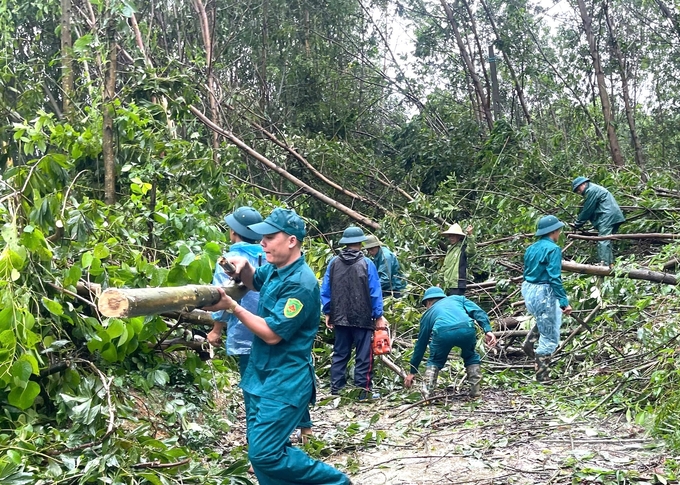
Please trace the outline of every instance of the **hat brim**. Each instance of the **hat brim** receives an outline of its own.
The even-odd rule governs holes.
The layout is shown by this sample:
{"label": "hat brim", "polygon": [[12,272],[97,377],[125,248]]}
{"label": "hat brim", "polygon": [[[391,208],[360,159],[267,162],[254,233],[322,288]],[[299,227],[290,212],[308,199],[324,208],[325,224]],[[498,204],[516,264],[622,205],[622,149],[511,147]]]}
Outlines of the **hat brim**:
{"label": "hat brim", "polygon": [[537,230],[535,234],[536,237],[542,236],[550,233],[556,230],[561,228],[565,225],[563,222],[559,221],[559,222],[545,228]]}
{"label": "hat brim", "polygon": [[463,232],[451,231],[448,230],[443,232],[440,234],[447,235],[457,235],[465,237],[467,235]]}
{"label": "hat brim", "polygon": [[370,249],[372,248],[381,246],[381,243],[379,242],[374,242],[372,243],[368,243],[364,244],[364,249]]}
{"label": "hat brim", "polygon": [[247,228],[259,235],[265,235],[274,234],[280,232],[286,232],[281,228],[274,225],[268,222],[264,221],[262,222],[247,226],[249,227]]}
{"label": "hat brim", "polygon": [[339,244],[344,244],[342,245],[350,244],[354,244],[363,242],[367,240],[367,238],[364,234],[364,236],[346,237],[344,237],[339,240]]}
{"label": "hat brim", "polygon": [[237,221],[233,214],[229,214],[229,215],[225,217],[225,221],[230,228],[237,234],[242,237],[253,240],[260,240],[262,235],[253,231],[246,226]]}

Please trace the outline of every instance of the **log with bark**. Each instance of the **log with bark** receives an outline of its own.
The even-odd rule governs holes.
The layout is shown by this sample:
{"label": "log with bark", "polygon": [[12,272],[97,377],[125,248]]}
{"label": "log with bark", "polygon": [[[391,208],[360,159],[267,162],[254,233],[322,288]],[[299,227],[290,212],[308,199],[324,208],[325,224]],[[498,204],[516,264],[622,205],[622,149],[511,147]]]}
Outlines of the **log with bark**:
{"label": "log with bark", "polygon": [[654,271],[647,269],[623,269],[619,270],[610,268],[606,266],[602,266],[582,264],[571,261],[562,261],[562,270],[574,273],[588,274],[602,276],[621,276],[633,279],[638,279],[673,285],[677,285],[677,278],[673,275]]}
{"label": "log with bark", "polygon": [[[109,288],[103,292],[99,299],[98,304],[99,311],[106,317],[112,317],[127,318],[146,315],[155,315],[169,312],[186,311],[217,303],[220,299],[220,294],[217,286],[207,285],[187,285],[176,287],[126,289]],[[243,284],[230,280],[227,285],[222,287],[226,294],[235,300],[241,300],[248,290]]]}

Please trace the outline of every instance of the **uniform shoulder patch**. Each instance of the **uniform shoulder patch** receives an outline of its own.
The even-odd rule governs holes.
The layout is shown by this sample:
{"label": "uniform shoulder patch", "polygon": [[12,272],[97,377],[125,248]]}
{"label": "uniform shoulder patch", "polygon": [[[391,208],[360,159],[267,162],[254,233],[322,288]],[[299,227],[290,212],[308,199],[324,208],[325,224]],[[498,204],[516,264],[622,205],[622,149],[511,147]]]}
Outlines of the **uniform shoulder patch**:
{"label": "uniform shoulder patch", "polygon": [[286,303],[284,309],[284,316],[287,318],[292,318],[298,315],[303,308],[303,304],[297,299],[293,298],[289,298]]}

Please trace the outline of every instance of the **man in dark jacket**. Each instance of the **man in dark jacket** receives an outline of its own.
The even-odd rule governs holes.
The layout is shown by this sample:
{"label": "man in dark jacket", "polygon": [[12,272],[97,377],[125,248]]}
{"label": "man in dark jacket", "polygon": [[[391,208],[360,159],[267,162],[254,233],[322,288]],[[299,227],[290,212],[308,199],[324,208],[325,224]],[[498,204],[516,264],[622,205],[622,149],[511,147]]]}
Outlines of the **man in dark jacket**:
{"label": "man in dark jacket", "polygon": [[[573,191],[583,196],[585,200],[578,216],[577,221],[573,224],[574,228],[579,229],[589,220],[601,236],[606,236],[617,233],[620,225],[625,222],[625,218],[618,204],[611,193],[603,187],[591,182],[589,178],[579,176],[572,183]],[[600,240],[598,244],[598,258],[600,263],[611,266],[614,260],[611,240]]]}
{"label": "man in dark jacket", "polygon": [[354,380],[355,385],[362,390],[361,398],[371,396],[372,378],[372,350],[371,343],[374,329],[387,327],[387,322],[384,318],[381,287],[377,269],[361,252],[362,244],[367,238],[359,227],[351,226],[344,231],[339,243],[345,245],[344,249],[332,259],[325,273],[321,288],[321,300],[327,328],[335,330],[335,340],[331,368],[331,392],[336,395],[346,385],[346,369],[353,347],[356,347]]}

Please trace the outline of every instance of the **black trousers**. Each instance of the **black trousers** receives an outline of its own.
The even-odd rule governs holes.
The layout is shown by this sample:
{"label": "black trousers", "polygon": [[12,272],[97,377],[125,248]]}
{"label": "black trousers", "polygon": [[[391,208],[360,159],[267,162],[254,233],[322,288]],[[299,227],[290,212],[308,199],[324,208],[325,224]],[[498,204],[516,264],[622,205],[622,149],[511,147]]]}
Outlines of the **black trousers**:
{"label": "black trousers", "polygon": [[448,288],[445,292],[447,296],[456,295],[465,295],[466,288]]}
{"label": "black trousers", "polygon": [[352,349],[355,348],[355,360],[354,381],[355,387],[371,391],[373,372],[372,336],[374,331],[370,329],[344,326],[334,326],[335,338],[331,368],[331,392],[336,393],[346,385],[346,375],[347,365],[351,356]]}

